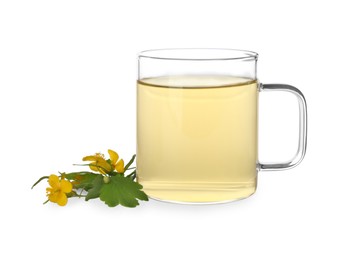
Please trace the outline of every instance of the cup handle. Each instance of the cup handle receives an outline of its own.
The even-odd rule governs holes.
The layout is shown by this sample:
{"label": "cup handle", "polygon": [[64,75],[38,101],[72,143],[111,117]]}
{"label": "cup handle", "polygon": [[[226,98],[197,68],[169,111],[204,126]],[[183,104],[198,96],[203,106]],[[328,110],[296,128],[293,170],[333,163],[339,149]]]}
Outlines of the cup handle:
{"label": "cup handle", "polygon": [[299,110],[299,137],[298,148],[295,156],[290,160],[286,162],[280,163],[258,163],[258,169],[263,171],[276,170],[284,170],[292,168],[298,165],[302,161],[304,157],[306,152],[307,140],[307,107],[305,98],[302,92],[298,89],[292,86],[284,84],[260,84],[259,91],[284,91],[289,92],[293,94],[298,98]]}

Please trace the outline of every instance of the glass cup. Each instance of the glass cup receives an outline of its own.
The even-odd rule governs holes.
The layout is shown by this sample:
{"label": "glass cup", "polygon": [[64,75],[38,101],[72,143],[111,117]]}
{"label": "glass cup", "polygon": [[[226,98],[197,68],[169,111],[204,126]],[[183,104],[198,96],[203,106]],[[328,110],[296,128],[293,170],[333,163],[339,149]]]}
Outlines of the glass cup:
{"label": "glass cup", "polygon": [[[304,96],[296,87],[282,84],[262,84],[258,82],[256,74],[258,53],[232,49],[161,49],[145,51],[139,53],[137,92],[137,179],[149,197],[158,200],[185,203],[215,203],[231,201],[246,198],[256,191],[258,171],[289,169],[299,164],[305,155],[307,139],[307,110]],[[284,91],[292,93],[298,98],[299,110],[299,144],[296,156],[287,162],[268,164],[258,162],[258,94],[262,91]]]}

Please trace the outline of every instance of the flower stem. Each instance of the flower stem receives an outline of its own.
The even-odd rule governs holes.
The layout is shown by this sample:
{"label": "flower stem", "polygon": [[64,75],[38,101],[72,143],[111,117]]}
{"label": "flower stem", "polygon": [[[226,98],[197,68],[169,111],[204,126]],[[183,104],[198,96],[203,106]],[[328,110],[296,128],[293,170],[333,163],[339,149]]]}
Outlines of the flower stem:
{"label": "flower stem", "polygon": [[76,197],[81,198],[82,197],[86,197],[86,195],[78,194],[77,195],[73,195],[72,197]]}
{"label": "flower stem", "polygon": [[126,176],[126,177],[132,179],[133,181],[136,177],[136,170],[133,171],[133,172]]}
{"label": "flower stem", "polygon": [[50,177],[48,176],[44,176],[42,177],[36,182],[35,182],[31,188],[32,189],[40,182],[44,179],[48,179]]}

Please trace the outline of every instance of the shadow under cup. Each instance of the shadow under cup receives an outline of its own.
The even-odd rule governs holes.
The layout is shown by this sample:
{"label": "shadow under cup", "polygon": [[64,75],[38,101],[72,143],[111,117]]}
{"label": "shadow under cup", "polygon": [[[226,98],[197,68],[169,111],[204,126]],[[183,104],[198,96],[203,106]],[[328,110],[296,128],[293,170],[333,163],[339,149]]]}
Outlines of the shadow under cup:
{"label": "shadow under cup", "polygon": [[[257,171],[269,166],[258,162],[258,129],[257,125],[258,95],[260,88],[256,75],[257,54],[253,52],[228,49],[166,49],[146,51],[139,54],[139,72],[137,86],[137,179],[148,196],[158,200],[189,203],[216,203],[236,200],[248,197],[255,192],[257,183]],[[286,165],[288,169],[294,166]]]}

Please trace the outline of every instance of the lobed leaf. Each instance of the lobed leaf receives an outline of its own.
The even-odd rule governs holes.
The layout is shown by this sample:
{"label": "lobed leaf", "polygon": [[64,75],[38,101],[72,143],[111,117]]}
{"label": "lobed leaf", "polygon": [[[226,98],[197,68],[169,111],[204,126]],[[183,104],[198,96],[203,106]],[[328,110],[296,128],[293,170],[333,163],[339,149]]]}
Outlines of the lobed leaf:
{"label": "lobed leaf", "polygon": [[87,194],[85,198],[86,201],[97,198],[100,196],[101,188],[104,183],[103,180],[103,176],[101,175],[96,175],[96,176],[92,183],[92,187],[89,189]]}
{"label": "lobed leaf", "polygon": [[141,200],[148,201],[147,195],[141,190],[143,186],[136,182],[135,182],[129,178],[127,178],[122,175],[118,175],[110,177],[110,183],[104,183],[101,188],[100,193],[100,199],[106,203],[110,207],[114,207],[118,205],[129,207],[135,207],[139,204],[137,199]]}

